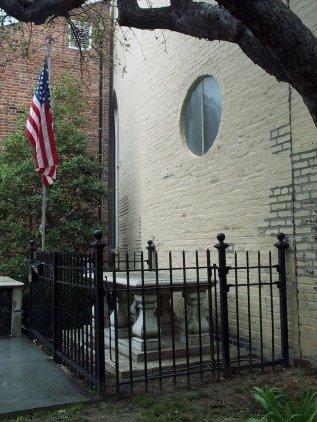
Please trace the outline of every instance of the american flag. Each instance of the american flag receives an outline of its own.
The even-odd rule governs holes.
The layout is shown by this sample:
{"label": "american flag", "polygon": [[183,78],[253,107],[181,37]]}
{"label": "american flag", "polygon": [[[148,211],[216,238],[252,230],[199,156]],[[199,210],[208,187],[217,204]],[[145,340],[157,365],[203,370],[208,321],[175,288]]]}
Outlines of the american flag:
{"label": "american flag", "polygon": [[32,102],[28,119],[26,125],[25,134],[34,149],[35,162],[36,166],[36,171],[41,175],[42,183],[46,186],[53,184],[53,183],[56,178],[56,168],[59,162],[53,128],[52,119],[52,115],[50,97],[48,66],[47,60],[46,59],[43,68],[41,72],[38,84]]}

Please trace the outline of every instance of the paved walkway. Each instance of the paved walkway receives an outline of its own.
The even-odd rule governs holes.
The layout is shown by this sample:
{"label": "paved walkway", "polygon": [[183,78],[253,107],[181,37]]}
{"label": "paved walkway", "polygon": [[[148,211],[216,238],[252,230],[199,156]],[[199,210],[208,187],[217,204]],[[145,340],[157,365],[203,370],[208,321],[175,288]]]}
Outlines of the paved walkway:
{"label": "paved walkway", "polygon": [[50,357],[43,352],[39,350],[25,337],[18,337],[14,338],[0,338],[0,417],[5,414],[61,405],[83,401],[87,401],[89,398],[88,393],[80,389],[73,379],[54,363]]}

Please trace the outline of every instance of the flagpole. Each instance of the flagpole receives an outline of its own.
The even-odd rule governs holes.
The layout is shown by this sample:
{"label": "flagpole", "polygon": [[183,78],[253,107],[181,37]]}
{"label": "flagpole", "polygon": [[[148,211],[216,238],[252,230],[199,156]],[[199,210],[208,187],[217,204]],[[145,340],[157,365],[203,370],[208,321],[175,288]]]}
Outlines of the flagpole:
{"label": "flagpole", "polygon": [[[47,188],[43,183],[42,188],[42,212],[41,227],[41,231],[40,229],[42,239],[41,240],[41,248],[43,252],[45,249],[45,239],[46,219],[46,215],[47,205],[48,193]],[[49,83],[50,85],[51,67],[51,47],[53,40],[52,36],[49,34],[46,38],[46,55],[48,74],[49,79]]]}
{"label": "flagpole", "polygon": [[41,237],[42,235],[41,244],[41,248],[43,252],[45,249],[45,236],[46,218],[47,198],[47,189],[45,185],[43,183],[42,190],[42,211],[41,230]]}

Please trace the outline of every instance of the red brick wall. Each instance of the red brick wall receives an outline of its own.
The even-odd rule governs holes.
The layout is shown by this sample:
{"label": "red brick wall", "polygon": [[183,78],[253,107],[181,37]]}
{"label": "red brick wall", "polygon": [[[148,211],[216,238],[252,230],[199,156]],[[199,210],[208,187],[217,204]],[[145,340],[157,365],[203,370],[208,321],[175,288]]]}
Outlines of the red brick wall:
{"label": "red brick wall", "polygon": [[[68,47],[68,29],[65,19],[59,19],[49,26],[33,26],[31,42],[29,47],[30,53],[28,58],[23,57],[21,51],[15,50],[10,46],[1,54],[0,61],[0,155],[3,148],[3,138],[16,130],[17,118],[22,111],[29,108],[33,94],[46,55],[46,35],[51,35],[54,40],[52,45],[51,60],[51,82],[53,86],[57,75],[64,70],[69,70],[81,78],[83,90],[87,101],[87,107],[86,111],[87,123],[86,131],[91,140],[91,149],[98,157],[99,101],[99,65],[98,60],[89,58],[86,53],[84,66],[80,66],[80,55],[77,51]],[[108,129],[109,67],[104,65],[104,86],[103,91],[104,113],[103,136],[103,148],[104,166],[107,167],[108,153]],[[30,29],[30,25],[23,25],[23,30],[15,33],[14,37],[17,45],[22,44],[23,38],[28,36]],[[108,56],[108,42],[105,36],[104,49],[104,56]],[[107,221],[107,206],[103,206],[104,221]],[[5,29],[14,35],[14,28],[9,26]],[[109,14],[109,9],[107,5],[103,9],[103,13]],[[104,183],[107,187],[107,179]],[[6,57],[8,62],[4,63]]]}
{"label": "red brick wall", "polygon": [[[81,78],[83,88],[87,101],[87,110],[86,114],[88,119],[87,131],[95,143],[98,136],[99,96],[99,66],[98,62],[85,56],[86,61],[81,70],[78,51],[68,48],[68,41],[67,24],[65,20],[59,19],[56,23],[48,28],[43,26],[34,26],[30,49],[31,53],[29,58],[23,58],[19,52],[5,52],[10,62],[4,65],[0,58],[0,145],[3,138],[16,129],[16,119],[19,112],[29,107],[44,59],[46,50],[45,41],[47,35],[51,35],[54,40],[52,47],[51,59],[52,69],[52,85],[54,85],[54,80],[59,73],[63,70],[70,70]],[[104,99],[108,100],[108,69],[105,70],[104,79],[106,83],[103,94]],[[25,33],[30,29],[25,25]],[[106,100],[105,108],[107,110],[108,105]]]}

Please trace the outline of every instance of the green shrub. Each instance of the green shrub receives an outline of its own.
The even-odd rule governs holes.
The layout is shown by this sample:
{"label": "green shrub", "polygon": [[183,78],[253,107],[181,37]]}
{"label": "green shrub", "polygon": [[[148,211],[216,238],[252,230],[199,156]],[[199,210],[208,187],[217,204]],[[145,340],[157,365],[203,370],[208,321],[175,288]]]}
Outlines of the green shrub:
{"label": "green shrub", "polygon": [[[100,225],[97,216],[97,210],[102,198],[106,195],[99,177],[101,169],[96,154],[92,154],[89,149],[90,140],[85,131],[87,123],[84,114],[86,105],[81,89],[80,81],[68,73],[64,73],[59,76],[53,89],[54,109],[54,128],[60,161],[60,165],[57,172],[57,180],[49,189],[47,211],[46,242],[46,250],[50,249],[67,251],[85,249],[90,243],[91,232]],[[39,226],[41,219],[41,204],[42,188],[39,175],[35,172],[34,165],[33,150],[24,135],[24,131],[28,110],[26,110],[19,123],[16,132],[7,137],[4,141],[4,152],[0,159],[0,274],[8,275],[24,282],[26,281],[26,250],[27,242],[32,239],[40,243]]]}
{"label": "green shrub", "polygon": [[262,388],[255,387],[253,396],[255,400],[259,402],[267,414],[264,419],[260,419],[254,418],[248,419],[248,422],[254,422],[262,420],[270,422],[317,422],[317,392],[310,390],[303,393],[297,399],[291,398],[286,394],[277,388]]}

